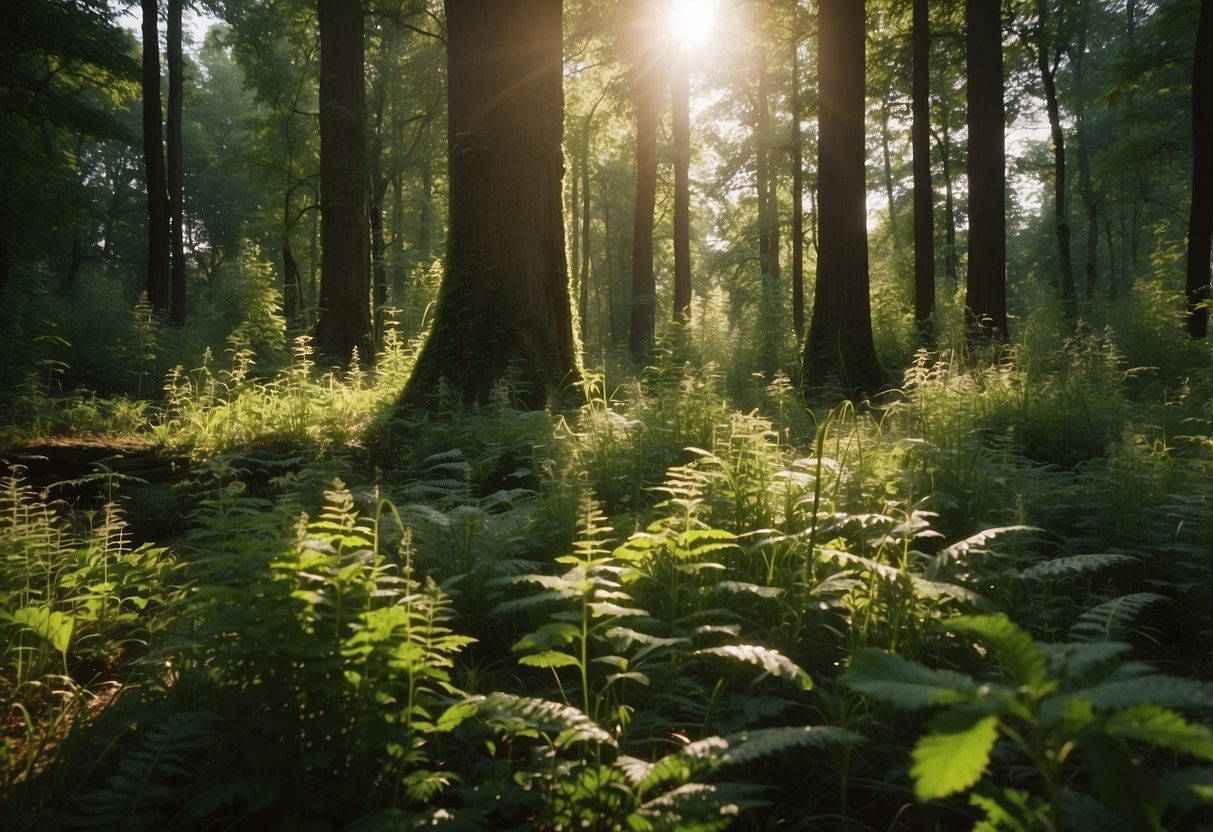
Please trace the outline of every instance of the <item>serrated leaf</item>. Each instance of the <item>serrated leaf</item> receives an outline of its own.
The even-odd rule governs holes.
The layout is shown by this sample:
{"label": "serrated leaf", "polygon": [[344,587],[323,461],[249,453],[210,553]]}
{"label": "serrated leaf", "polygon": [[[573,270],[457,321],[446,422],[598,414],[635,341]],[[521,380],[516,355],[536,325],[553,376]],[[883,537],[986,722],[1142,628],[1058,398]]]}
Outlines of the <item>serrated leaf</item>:
{"label": "serrated leaf", "polygon": [[953,711],[933,722],[931,732],[919,740],[912,753],[913,764],[910,771],[918,798],[923,801],[944,797],[968,789],[982,777],[989,763],[990,754],[998,735],[998,716]]}
{"label": "serrated leaf", "polygon": [[1149,607],[1168,599],[1164,596],[1153,593],[1142,592],[1129,594],[1102,603],[1082,614],[1071,627],[1069,634],[1072,639],[1084,641],[1113,640],[1119,637],[1134,624],[1138,617]]}
{"label": "serrated leaf", "polygon": [[852,659],[850,667],[840,680],[846,686],[874,699],[903,709],[915,709],[970,701],[978,696],[979,685],[969,676],[951,670],[934,670],[914,661],[873,648],[857,650]]}
{"label": "serrated leaf", "polygon": [[949,628],[982,638],[993,646],[1005,670],[1016,683],[1026,685],[1038,694],[1046,693],[1048,678],[1045,657],[1027,632],[1014,623],[1003,613],[993,615],[965,616],[952,619],[946,623]]}
{"label": "serrated leaf", "polygon": [[554,650],[550,650],[535,654],[530,654],[520,657],[518,661],[520,665],[533,667],[554,668],[579,665],[579,660],[574,656]]}
{"label": "serrated leaf", "polygon": [[1192,723],[1173,711],[1151,704],[1143,704],[1127,708],[1108,716],[1104,722],[1104,729],[1109,735],[1213,761],[1213,733],[1205,726]]}
{"label": "serrated leaf", "polygon": [[1117,566],[1126,566],[1135,563],[1136,559],[1122,554],[1105,553],[1101,554],[1084,554],[1054,559],[1040,563],[1021,572],[1023,578],[1030,580],[1053,580],[1083,574]]}

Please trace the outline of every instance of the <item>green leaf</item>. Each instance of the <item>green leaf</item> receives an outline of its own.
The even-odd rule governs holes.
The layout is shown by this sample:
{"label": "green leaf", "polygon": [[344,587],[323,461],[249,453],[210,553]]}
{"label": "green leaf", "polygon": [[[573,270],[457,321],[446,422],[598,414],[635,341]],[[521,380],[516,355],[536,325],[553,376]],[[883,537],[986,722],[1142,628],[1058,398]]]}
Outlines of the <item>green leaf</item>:
{"label": "green leaf", "polygon": [[789,681],[804,691],[811,690],[813,686],[812,678],[793,661],[776,650],[757,645],[746,645],[742,644],[697,650],[695,655],[707,655],[721,657],[760,667],[771,676]]}
{"label": "green leaf", "polygon": [[1027,632],[1014,623],[1003,613],[991,615],[957,617],[946,622],[949,628],[982,638],[994,646],[1006,673],[1016,682],[1027,686],[1038,695],[1047,694],[1048,678],[1045,656]]}
{"label": "green leaf", "polygon": [[914,709],[972,701],[979,695],[979,686],[972,678],[954,671],[930,669],[917,662],[873,648],[858,650],[853,656],[850,667],[839,681],[852,689],[872,698],[903,709]]}
{"label": "green leaf", "polygon": [[70,616],[46,606],[31,607],[27,606],[16,610],[11,617],[14,622],[25,626],[47,642],[56,650],[66,655],[69,648],[74,628],[74,620]]}
{"label": "green leaf", "polygon": [[924,801],[944,797],[970,788],[982,777],[989,763],[990,754],[998,735],[999,717],[976,711],[963,712],[954,710],[933,721],[931,732],[919,740],[912,753],[913,764],[910,772],[915,781],[915,790],[919,799]]}
{"label": "green leaf", "polygon": [[527,650],[547,650],[551,648],[569,644],[580,637],[581,630],[578,625],[568,622],[554,621],[543,625],[537,630],[521,638],[513,645],[512,650],[516,652]]}
{"label": "green leaf", "polygon": [[575,656],[553,650],[535,654],[527,655],[519,658],[519,664],[526,666],[537,667],[555,668],[569,666],[579,666],[579,661]]}
{"label": "green leaf", "polygon": [[1104,729],[1109,735],[1213,761],[1213,732],[1207,726],[1191,723],[1173,711],[1151,704],[1141,704],[1120,711],[1107,717],[1104,723]]}

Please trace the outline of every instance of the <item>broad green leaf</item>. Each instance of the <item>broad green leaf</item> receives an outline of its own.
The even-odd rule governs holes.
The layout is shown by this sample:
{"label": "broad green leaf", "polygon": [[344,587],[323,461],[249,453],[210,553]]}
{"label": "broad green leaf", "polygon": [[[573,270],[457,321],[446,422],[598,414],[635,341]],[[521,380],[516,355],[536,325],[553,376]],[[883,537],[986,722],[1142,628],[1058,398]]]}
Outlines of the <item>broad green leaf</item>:
{"label": "broad green leaf", "polygon": [[913,764],[910,771],[918,798],[923,801],[944,797],[968,789],[982,777],[989,763],[990,754],[998,735],[999,718],[995,715],[983,715],[979,712],[959,713],[954,711],[933,722],[931,732],[919,740],[912,753]]}
{"label": "broad green leaf", "polygon": [[1047,688],[1048,677],[1045,657],[1027,632],[1014,623],[1003,613],[991,615],[957,617],[946,622],[949,628],[980,637],[994,646],[1008,676],[1018,684],[1026,685],[1038,696],[1049,692]]}
{"label": "broad green leaf", "polygon": [[1141,704],[1120,711],[1107,717],[1104,723],[1104,730],[1110,735],[1213,761],[1213,732],[1207,726],[1191,723],[1173,711],[1151,704]]}
{"label": "broad green leaf", "polygon": [[972,678],[957,672],[946,670],[933,670],[917,662],[873,648],[858,650],[853,656],[850,667],[840,680],[849,687],[872,698],[903,709],[913,709],[971,701],[979,695],[979,686]]}
{"label": "broad green leaf", "polygon": [[27,627],[51,645],[54,649],[66,655],[69,648],[74,628],[74,621],[70,616],[46,606],[28,607],[18,609],[12,613],[12,620]]}
{"label": "broad green leaf", "polygon": [[527,655],[519,658],[519,664],[526,666],[554,668],[579,665],[578,659],[568,654],[553,650]]}
{"label": "broad green leaf", "polygon": [[547,650],[551,648],[566,645],[571,643],[580,636],[581,630],[578,625],[570,622],[554,621],[545,624],[535,631],[522,637],[513,645],[512,650],[516,652],[527,650]]}

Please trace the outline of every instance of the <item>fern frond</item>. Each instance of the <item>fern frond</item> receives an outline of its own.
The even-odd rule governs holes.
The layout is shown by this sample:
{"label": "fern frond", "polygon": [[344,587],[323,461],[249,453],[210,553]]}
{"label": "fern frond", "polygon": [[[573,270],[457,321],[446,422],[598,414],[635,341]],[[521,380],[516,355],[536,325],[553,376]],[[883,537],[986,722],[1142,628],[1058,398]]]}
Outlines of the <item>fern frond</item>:
{"label": "fern frond", "polygon": [[695,655],[715,656],[759,667],[769,676],[788,681],[803,691],[811,690],[813,686],[812,678],[798,665],[778,651],[758,645],[743,644],[701,649],[695,651]]}
{"label": "fern frond", "polygon": [[1080,641],[1114,640],[1128,632],[1143,613],[1153,605],[1167,600],[1164,596],[1147,592],[1139,592],[1118,597],[1102,603],[1082,614],[1069,630],[1070,638]]}
{"label": "fern frond", "polygon": [[971,677],[954,671],[931,669],[917,662],[881,650],[869,648],[857,651],[853,656],[850,667],[840,680],[846,686],[869,697],[898,708],[914,710],[933,706],[971,701],[979,695],[979,685]]}
{"label": "fern frond", "polygon": [[540,734],[555,738],[555,743],[559,748],[575,742],[590,741],[612,746],[616,745],[615,739],[581,710],[571,706],[549,700],[497,692],[484,696],[469,697],[467,701],[476,705],[479,714],[491,727],[511,735],[531,735]]}
{"label": "fern frond", "polygon": [[1024,579],[1041,581],[1054,580],[1094,572],[1114,567],[1131,565],[1137,560],[1127,555],[1111,553],[1101,554],[1083,554],[1049,560],[1024,570],[1021,574]]}

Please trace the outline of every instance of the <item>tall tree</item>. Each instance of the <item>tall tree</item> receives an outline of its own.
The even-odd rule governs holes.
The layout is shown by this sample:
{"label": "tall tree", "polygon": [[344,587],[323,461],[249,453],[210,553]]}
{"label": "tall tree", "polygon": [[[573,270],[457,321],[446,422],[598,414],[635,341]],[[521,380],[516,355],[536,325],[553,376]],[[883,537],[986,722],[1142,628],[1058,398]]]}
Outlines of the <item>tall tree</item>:
{"label": "tall tree", "polygon": [[485,402],[499,381],[512,378],[517,405],[532,408],[544,407],[550,389],[566,386],[577,377],[562,215],[563,58],[561,0],[447,0],[450,228],[447,262],[434,327],[401,398],[403,406],[432,406],[445,382],[463,403]]}
{"label": "tall tree", "polygon": [[653,263],[653,227],[656,201],[660,96],[662,86],[661,57],[656,30],[657,5],[651,0],[639,0],[639,8],[628,29],[633,89],[636,103],[636,185],[632,243],[632,276],[631,307],[628,346],[634,357],[641,358],[652,348],[655,338],[655,309],[656,293]]}
{"label": "tall tree", "polygon": [[674,315],[677,320],[689,321],[692,291],[690,252],[690,197],[689,174],[691,152],[690,137],[690,64],[687,50],[683,49],[677,57],[671,76],[672,124],[674,183],[674,221],[673,236],[674,258]]}
{"label": "tall tree", "polygon": [[357,348],[363,360],[371,355],[370,278],[367,147],[365,126],[364,39],[364,18],[362,0],[318,0],[318,23],[320,38],[320,83],[319,90],[321,237],[320,315],[315,328],[315,346],[321,354],[347,363]]}
{"label": "tall tree", "polygon": [[167,187],[162,130],[163,122],[160,87],[159,26],[159,0],[141,0],[142,22],[142,87],[143,137],[148,219],[148,256],[146,290],[148,301],[159,312],[167,312],[169,307],[170,229],[170,208]]}
{"label": "tall tree", "polygon": [[928,0],[913,0],[912,15],[912,118],[911,134],[914,192],[914,274],[915,320],[924,339],[929,337],[935,308],[934,207],[930,154],[930,56],[931,36]]}
{"label": "tall tree", "polygon": [[865,131],[865,7],[863,0],[821,0],[819,7],[818,58],[819,92],[819,239],[818,270],[812,319],[804,357],[804,384],[806,391],[836,383],[853,396],[874,392],[887,381],[875,351],[871,321],[866,224]]}
{"label": "tall tree", "polygon": [[997,340],[1008,337],[1006,297],[1005,189],[1002,30],[999,0],[966,0],[966,27],[968,128],[969,230],[966,299],[969,333],[975,337]]}
{"label": "tall tree", "polygon": [[1210,259],[1213,254],[1213,0],[1201,0],[1192,83],[1193,143],[1192,193],[1189,220],[1186,283],[1189,334],[1194,338],[1206,338],[1208,330],[1211,268]]}
{"label": "tall tree", "polygon": [[793,328],[798,340],[803,338],[805,321],[804,310],[804,159],[803,134],[801,122],[802,108],[800,61],[801,38],[800,33],[800,4],[794,1],[791,46],[792,53],[791,74],[791,144],[792,166],[792,308]]}
{"label": "tall tree", "polygon": [[169,78],[167,130],[167,166],[170,240],[169,321],[178,326],[184,325],[186,314],[186,292],[184,230],[184,171],[182,138],[183,74],[182,22],[183,0],[168,0],[166,30],[166,56]]}

